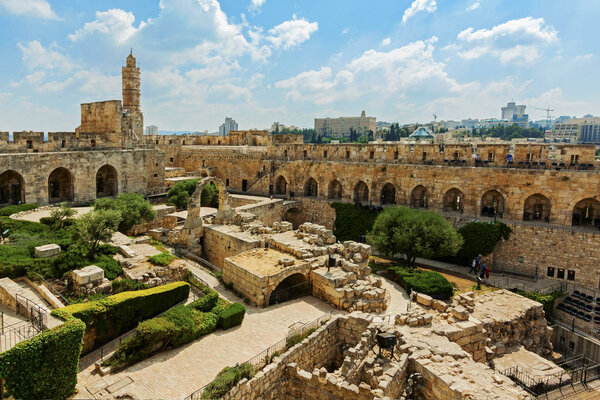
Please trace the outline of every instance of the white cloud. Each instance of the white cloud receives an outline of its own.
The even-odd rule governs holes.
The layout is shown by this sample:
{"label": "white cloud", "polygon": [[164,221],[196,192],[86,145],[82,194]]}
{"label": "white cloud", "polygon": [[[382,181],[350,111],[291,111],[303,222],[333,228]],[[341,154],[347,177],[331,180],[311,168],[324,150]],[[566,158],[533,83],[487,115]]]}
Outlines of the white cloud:
{"label": "white cloud", "polygon": [[251,0],[250,9],[250,10],[257,11],[263,6],[266,1],[267,0]]}
{"label": "white cloud", "polygon": [[469,12],[473,11],[479,8],[480,7],[480,3],[478,0],[471,5],[468,7],[467,7],[466,11]]}
{"label": "white cloud", "polygon": [[87,22],[84,26],[73,34],[69,34],[68,38],[73,41],[78,41],[85,37],[94,33],[98,33],[112,37],[118,43],[126,42],[129,38],[145,26],[145,22],[141,22],[137,28],[134,26],[135,18],[134,14],[120,9],[108,9],[110,10],[96,12],[96,20],[91,22]]}
{"label": "white cloud", "polygon": [[348,28],[344,28],[341,33],[343,35],[345,35],[349,33],[350,29]]}
{"label": "white cloud", "polygon": [[594,55],[592,53],[589,53],[575,57],[576,60],[588,60],[592,58],[593,58]]}
{"label": "white cloud", "polygon": [[0,0],[0,6],[10,13],[12,14],[26,16],[48,19],[60,20],[60,18],[55,14],[47,0]]}
{"label": "white cloud", "polygon": [[471,27],[460,32],[457,36],[460,42],[452,47],[457,48],[459,57],[469,60],[477,59],[485,55],[491,55],[498,58],[503,63],[528,64],[540,58],[543,48],[558,41],[558,32],[551,26],[546,25],[543,18],[535,19],[531,17],[526,17],[521,19],[511,20],[488,29],[484,28],[477,30]]}
{"label": "white cloud", "polygon": [[311,34],[318,30],[318,22],[310,22],[303,18],[299,19],[294,18],[294,19],[286,21],[269,30],[270,35],[265,38],[270,41],[275,48],[282,48],[285,50],[300,44],[310,39]]}
{"label": "white cloud", "polygon": [[437,7],[436,0],[414,0],[410,7],[406,9],[403,15],[402,20],[403,23],[406,23],[407,20],[415,15],[420,12],[425,12],[432,13],[436,11]]}
{"label": "white cloud", "polygon": [[395,49],[385,52],[379,52],[373,49],[365,51],[362,55],[352,60],[341,70],[334,74],[332,67],[324,66],[317,70],[306,71],[288,79],[276,82],[275,87],[288,90],[287,97],[295,100],[306,101],[321,105],[343,100],[350,100],[365,96],[374,95],[380,98],[386,98],[397,95],[403,91],[416,89],[420,85],[438,85],[442,90],[455,91],[461,90],[461,85],[449,77],[445,70],[445,64],[436,61],[433,56],[434,45],[437,40],[436,36],[426,41],[416,41]]}
{"label": "white cloud", "polygon": [[557,41],[558,39],[557,31],[551,26],[544,26],[545,22],[543,18],[539,18],[535,19],[531,17],[527,17],[519,19],[510,20],[502,24],[495,26],[491,29],[482,29],[475,31],[471,26],[458,34],[458,39],[468,42],[473,42],[498,39],[503,37],[516,36],[527,38],[537,39],[543,42],[550,43]]}
{"label": "white cloud", "polygon": [[55,49],[57,45],[52,45],[48,48],[43,47],[39,41],[34,40],[24,44],[18,42],[18,46],[21,51],[23,64],[29,69],[35,69],[58,70],[64,72],[72,71],[76,65],[66,56]]}
{"label": "white cloud", "polygon": [[389,46],[391,44],[391,40],[388,36],[388,38],[384,38],[381,42],[381,46]]}

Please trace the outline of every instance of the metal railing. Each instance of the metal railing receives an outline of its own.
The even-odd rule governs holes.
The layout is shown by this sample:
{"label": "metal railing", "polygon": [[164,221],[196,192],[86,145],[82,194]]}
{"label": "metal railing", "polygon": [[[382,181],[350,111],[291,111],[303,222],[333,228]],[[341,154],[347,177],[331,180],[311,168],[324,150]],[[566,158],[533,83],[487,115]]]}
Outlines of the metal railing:
{"label": "metal railing", "polygon": [[[286,337],[271,346],[262,352],[258,354],[241,364],[250,364],[253,366],[255,373],[259,371],[271,362],[275,355],[281,354],[287,350],[287,344],[289,339],[295,336],[305,334],[311,330],[319,327],[332,318],[332,314],[328,313],[296,329],[290,331]],[[187,396],[184,400],[201,400],[202,394],[206,388],[210,383]],[[213,400],[219,400],[217,399],[210,399]]]}
{"label": "metal railing", "polygon": [[45,307],[29,299],[18,294],[15,295],[16,305],[16,314],[24,316],[30,320],[32,324],[36,325],[41,332],[47,327],[47,311]]}
{"label": "metal railing", "polygon": [[278,290],[272,292],[269,299],[269,305],[272,305],[281,303],[298,298],[311,294],[312,287],[309,282],[302,282],[302,283],[286,288]]}
{"label": "metal railing", "polygon": [[34,273],[45,285],[53,294],[57,296],[62,300],[65,305],[69,305],[71,304],[52,284],[47,281],[39,274],[35,272]]}
{"label": "metal railing", "polygon": [[2,331],[0,335],[0,353],[10,349],[20,342],[32,338],[41,332],[38,325],[37,326],[30,321],[24,321],[8,326],[2,326]]}

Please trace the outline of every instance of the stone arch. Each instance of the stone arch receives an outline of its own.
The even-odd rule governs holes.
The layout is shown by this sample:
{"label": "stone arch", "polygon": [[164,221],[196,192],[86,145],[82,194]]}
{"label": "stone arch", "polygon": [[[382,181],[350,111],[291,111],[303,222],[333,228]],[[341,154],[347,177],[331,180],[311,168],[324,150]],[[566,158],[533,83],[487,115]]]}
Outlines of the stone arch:
{"label": "stone arch", "polygon": [[72,173],[67,169],[63,167],[60,167],[53,170],[48,177],[48,193],[49,203],[55,203],[74,200],[74,179]]}
{"label": "stone arch", "polygon": [[296,270],[287,276],[283,277],[267,297],[269,297],[269,301],[268,305],[272,305],[280,303],[310,294],[311,290],[309,278],[303,273]]}
{"label": "stone arch", "polygon": [[201,174],[201,178],[206,178],[210,175],[204,170],[202,170],[200,176]]}
{"label": "stone arch", "polygon": [[112,196],[116,196],[118,193],[118,175],[117,171],[112,165],[106,164],[98,169],[96,176],[96,197],[99,198]]}
{"label": "stone arch", "polygon": [[13,170],[8,170],[0,173],[0,205],[11,205],[25,203],[25,181],[21,174]]}
{"label": "stone arch", "polygon": [[418,185],[411,191],[410,206],[413,208],[428,208],[428,192],[426,188],[422,185]]}
{"label": "stone arch", "polygon": [[282,220],[285,221],[292,223],[293,229],[298,229],[298,228],[304,221],[301,211],[297,208],[296,207],[292,207],[284,212],[283,217],[282,215]]}
{"label": "stone arch", "polygon": [[600,229],[600,201],[591,197],[580,200],[573,208],[572,222],[572,226],[586,226],[598,228]]}
{"label": "stone arch", "polygon": [[233,215],[228,198],[228,193],[224,184],[220,179],[213,177],[208,177],[200,180],[197,185],[195,190],[188,203],[188,216],[184,226],[184,230],[190,239],[189,242],[190,245],[195,245],[195,235],[190,231],[202,227],[203,223],[200,211],[201,207],[201,195],[205,185],[212,183],[216,185],[219,191],[219,201],[218,210],[215,219],[215,223],[222,223],[228,220]]}
{"label": "stone arch", "polygon": [[501,217],[504,215],[506,202],[504,195],[497,190],[493,189],[494,190],[489,190],[484,193],[481,199],[481,215],[484,216],[492,217],[496,216]]}
{"label": "stone arch", "polygon": [[304,186],[304,196],[311,197],[318,197],[318,184],[316,180],[314,178],[310,177],[306,182]]}
{"label": "stone arch", "polygon": [[275,185],[275,194],[285,195],[287,192],[287,187],[288,183],[284,176],[281,175],[277,177]]}
{"label": "stone arch", "polygon": [[361,180],[355,185],[354,190],[354,194],[353,199],[355,203],[367,203],[368,205],[369,199],[369,189],[367,185],[364,181]]}
{"label": "stone arch", "polygon": [[526,221],[536,221],[549,222],[550,218],[551,206],[551,202],[547,197],[539,193],[528,196],[524,203],[523,220]]}
{"label": "stone arch", "polygon": [[465,197],[463,192],[457,188],[451,188],[444,194],[443,203],[443,211],[455,211],[462,212],[464,209]]}
{"label": "stone arch", "polygon": [[341,200],[343,195],[343,190],[342,185],[336,178],[329,183],[328,188],[328,194],[327,199]]}
{"label": "stone arch", "polygon": [[383,186],[380,193],[380,198],[381,198],[380,202],[382,205],[393,204],[397,204],[396,201],[396,189],[394,185],[388,182],[383,185]]}

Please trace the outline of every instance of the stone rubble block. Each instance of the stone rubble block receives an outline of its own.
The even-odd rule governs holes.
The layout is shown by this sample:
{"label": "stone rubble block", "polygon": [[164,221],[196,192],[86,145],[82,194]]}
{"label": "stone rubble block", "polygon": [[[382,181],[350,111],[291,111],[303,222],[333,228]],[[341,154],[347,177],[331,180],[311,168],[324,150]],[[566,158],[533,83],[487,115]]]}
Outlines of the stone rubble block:
{"label": "stone rubble block", "polygon": [[118,246],[120,253],[125,257],[129,258],[133,258],[137,256],[137,252],[136,254],[129,246],[125,245],[121,245],[119,246]]}
{"label": "stone rubble block", "polygon": [[59,245],[55,244],[49,244],[41,246],[35,247],[34,252],[36,258],[47,258],[56,256],[60,255],[61,249]]}
{"label": "stone rubble block", "polygon": [[71,276],[74,282],[77,286],[86,285],[90,283],[94,283],[102,281],[104,278],[104,271],[99,267],[95,265],[92,265],[85,267],[80,270],[76,269],[72,271]]}

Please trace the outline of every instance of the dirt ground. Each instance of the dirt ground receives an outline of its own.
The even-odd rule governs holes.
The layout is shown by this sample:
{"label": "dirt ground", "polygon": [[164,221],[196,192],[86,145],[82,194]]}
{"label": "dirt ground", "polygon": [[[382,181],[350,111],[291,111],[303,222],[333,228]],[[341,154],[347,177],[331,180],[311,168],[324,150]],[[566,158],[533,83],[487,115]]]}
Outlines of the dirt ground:
{"label": "dirt ground", "polygon": [[259,276],[265,276],[274,274],[285,269],[286,267],[278,264],[279,259],[284,258],[292,259],[296,261],[293,257],[288,254],[272,249],[264,249],[254,249],[236,256],[230,258],[230,260],[241,267],[246,269]]}

